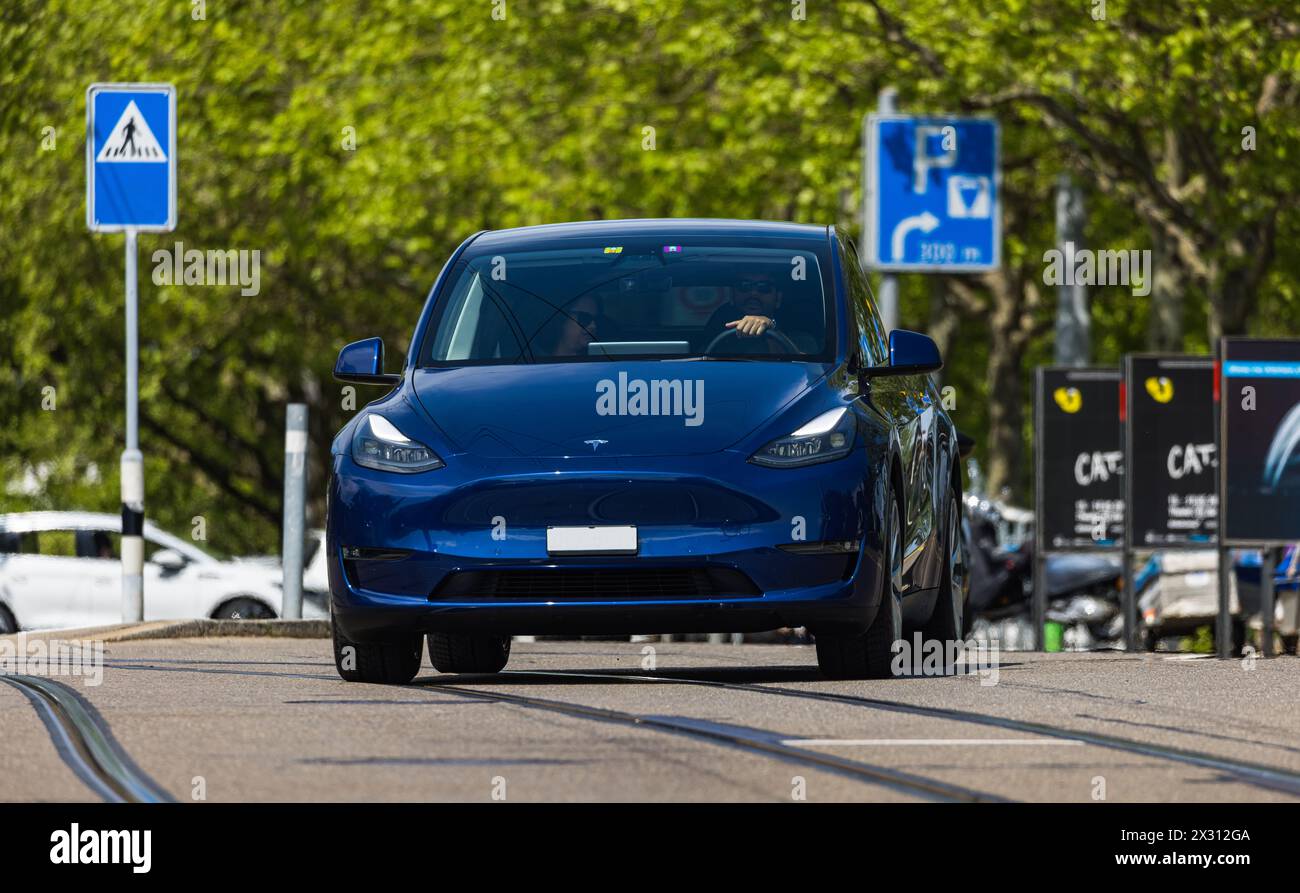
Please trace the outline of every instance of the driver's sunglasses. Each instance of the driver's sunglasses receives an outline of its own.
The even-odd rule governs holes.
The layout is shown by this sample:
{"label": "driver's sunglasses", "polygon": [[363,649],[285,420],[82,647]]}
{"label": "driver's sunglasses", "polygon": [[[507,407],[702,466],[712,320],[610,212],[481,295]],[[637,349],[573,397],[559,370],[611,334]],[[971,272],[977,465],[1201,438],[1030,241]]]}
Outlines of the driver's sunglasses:
{"label": "driver's sunglasses", "polygon": [[585,311],[572,311],[567,315],[582,328],[589,328],[596,323],[598,319],[596,315]]}
{"label": "driver's sunglasses", "polygon": [[768,280],[760,280],[744,279],[739,281],[737,288],[739,291],[766,294],[772,293],[775,289],[775,284]]}

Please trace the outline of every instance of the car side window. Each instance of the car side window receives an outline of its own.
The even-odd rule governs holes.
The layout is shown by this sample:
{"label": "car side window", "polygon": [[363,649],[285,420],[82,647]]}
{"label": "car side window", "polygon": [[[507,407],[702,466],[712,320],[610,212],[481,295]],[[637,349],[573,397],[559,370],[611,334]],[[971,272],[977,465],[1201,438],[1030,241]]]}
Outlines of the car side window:
{"label": "car side window", "polygon": [[33,531],[22,532],[2,531],[0,535],[0,554],[24,554],[31,555],[40,554],[40,547],[37,533]]}
{"label": "car side window", "polygon": [[68,529],[41,530],[39,537],[39,555],[47,557],[77,557],[78,553],[76,547],[76,531]]}
{"label": "car side window", "polygon": [[99,530],[82,530],[77,532],[76,544],[78,557],[112,560],[118,559],[118,542],[120,535],[117,531]]}
{"label": "car side window", "polygon": [[868,279],[863,271],[859,256],[853,243],[846,238],[847,252],[852,261],[852,269],[858,283],[869,337],[874,344],[877,365],[888,363],[888,333],[885,328],[883,319],[876,304]]}
{"label": "car side window", "polygon": [[849,299],[857,325],[862,354],[866,363],[871,366],[883,365],[889,360],[883,337],[883,326],[871,295],[869,286],[859,264],[851,243],[842,238],[840,258],[848,290]]}

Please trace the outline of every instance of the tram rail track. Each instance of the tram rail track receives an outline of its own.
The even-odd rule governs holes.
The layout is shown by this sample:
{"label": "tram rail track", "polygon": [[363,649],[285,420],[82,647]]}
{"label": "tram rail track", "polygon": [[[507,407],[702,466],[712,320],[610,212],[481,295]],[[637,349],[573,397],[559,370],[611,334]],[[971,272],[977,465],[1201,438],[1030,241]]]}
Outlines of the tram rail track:
{"label": "tram rail track", "polygon": [[61,759],[86,786],[107,802],[147,803],[172,802],[173,798],[137,765],[113,735],[107,723],[84,697],[66,684],[44,677],[21,674],[0,674],[0,679],[24,695],[44,724]]}
{"label": "tram rail track", "polygon": [[1151,742],[1145,742],[1094,732],[1023,720],[1018,720],[954,708],[932,707],[891,700],[833,692],[819,692],[794,689],[779,685],[735,682],[678,675],[648,675],[619,672],[596,673],[573,671],[509,671],[502,675],[586,679],[633,684],[674,684],[700,686],[781,697],[802,699],[926,717],[1078,742],[1131,754],[1166,760],[1229,774],[1243,783],[1300,797],[1300,773],[1289,769]]}
{"label": "tram rail track", "polygon": [[829,771],[864,782],[942,802],[1006,802],[1008,798],[899,770],[819,752],[788,742],[788,736],[764,730],[682,717],[640,714],[518,694],[484,690],[441,681],[416,682],[416,685],[488,701],[534,709],[585,719],[636,727],[661,733],[680,735]]}

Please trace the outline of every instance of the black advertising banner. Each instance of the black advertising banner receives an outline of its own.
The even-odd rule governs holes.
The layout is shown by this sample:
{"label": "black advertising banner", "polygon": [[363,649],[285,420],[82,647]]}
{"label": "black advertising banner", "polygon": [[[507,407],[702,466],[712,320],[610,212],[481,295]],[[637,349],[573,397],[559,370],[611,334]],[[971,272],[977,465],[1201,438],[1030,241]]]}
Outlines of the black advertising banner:
{"label": "black advertising banner", "polygon": [[1279,544],[1300,541],[1300,341],[1227,338],[1221,341],[1221,480],[1224,497],[1224,537],[1231,543]]}
{"label": "black advertising banner", "polygon": [[1117,548],[1122,539],[1124,518],[1123,455],[1120,422],[1120,373],[1119,369],[1039,368],[1036,383],[1036,486],[1037,516],[1043,549]]}
{"label": "black advertising banner", "polygon": [[1125,475],[1128,488],[1128,527],[1133,546],[1211,545],[1216,541],[1218,465],[1215,433],[1214,362],[1211,358],[1129,355],[1125,361],[1126,437]]}

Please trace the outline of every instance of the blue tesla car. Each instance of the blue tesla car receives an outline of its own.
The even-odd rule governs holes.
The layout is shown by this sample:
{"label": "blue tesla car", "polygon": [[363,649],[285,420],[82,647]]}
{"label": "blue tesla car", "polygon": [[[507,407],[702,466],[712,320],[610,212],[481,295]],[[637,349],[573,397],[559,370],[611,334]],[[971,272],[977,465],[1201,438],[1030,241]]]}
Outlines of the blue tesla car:
{"label": "blue tesla car", "polygon": [[477,233],[449,258],[425,304],[401,372],[385,372],[382,341],[374,338],[346,345],[336,362],[337,379],[392,389],[345,424],[333,443],[326,533],[337,671],[347,680],[406,684],[417,674],[426,638],[432,663],[442,673],[497,673],[508,661],[512,635],[740,632],[804,626],[815,636],[819,666],[831,678],[888,677],[894,643],[913,630],[950,642],[962,636],[966,594],[957,437],[929,375],[942,367],[937,346],[925,335],[901,330],[886,332],[850,241],[834,227],[720,220],[639,220],[562,224]]}

